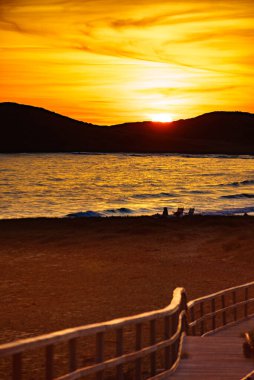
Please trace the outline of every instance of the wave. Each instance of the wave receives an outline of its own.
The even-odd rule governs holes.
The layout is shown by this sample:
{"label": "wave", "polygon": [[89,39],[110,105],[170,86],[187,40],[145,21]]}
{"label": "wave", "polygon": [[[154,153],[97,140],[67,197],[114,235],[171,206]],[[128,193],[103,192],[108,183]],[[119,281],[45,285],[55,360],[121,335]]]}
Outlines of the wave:
{"label": "wave", "polygon": [[121,207],[123,208],[110,209],[99,212],[91,210],[83,212],[81,211],[73,213],[67,214],[66,217],[69,218],[87,218],[111,216],[114,215],[114,216],[125,215],[133,214],[135,212],[134,211],[128,208],[127,208]]}
{"label": "wave", "polygon": [[228,186],[236,187],[250,185],[254,185],[254,180],[242,180],[244,181],[235,182],[224,184],[217,185],[221,187]]}
{"label": "wave", "polygon": [[73,151],[75,152],[66,153],[66,154],[77,155],[81,155],[94,156],[101,155],[105,155],[108,153],[104,152],[105,153],[101,152],[77,152]]}
{"label": "wave", "polygon": [[[194,158],[213,158],[218,159],[216,158],[227,159],[253,159],[254,155],[240,155],[234,154],[236,155],[226,154],[206,153],[199,153],[201,154],[196,153],[190,154],[192,153],[125,153],[126,155],[133,156],[152,156],[173,157]],[[123,153],[118,153],[121,154],[125,154]]]}
{"label": "wave", "polygon": [[219,197],[224,199],[226,198],[227,199],[235,199],[250,198],[254,198],[254,194],[243,193],[241,194],[227,195]]}
{"label": "wave", "polygon": [[89,210],[91,211],[81,212],[71,213],[66,215],[66,217],[71,218],[83,218],[96,217],[100,217],[104,216],[100,213],[93,211]]}
{"label": "wave", "polygon": [[95,156],[100,155],[112,155],[116,156],[143,157],[172,157],[195,158],[213,158],[218,159],[216,158],[227,159],[253,159],[254,155],[236,155],[224,154],[208,153],[206,154],[202,153],[198,154],[184,153],[155,153],[123,152],[118,152],[120,153],[112,152],[102,152],[104,151],[96,152],[90,152],[74,151],[67,153],[63,152],[64,154],[81,155]]}
{"label": "wave", "polygon": [[197,190],[191,190],[193,191],[188,191],[189,194],[206,194],[209,192],[205,191]]}
{"label": "wave", "polygon": [[221,210],[213,211],[202,212],[202,215],[212,215],[210,216],[216,215],[220,216],[218,215],[226,216],[242,214],[249,213],[254,213],[254,207],[245,207],[241,208],[234,208]]}
{"label": "wave", "polygon": [[1,174],[3,172],[13,172],[16,170],[11,169],[1,168],[0,170]]}
{"label": "wave", "polygon": [[53,176],[52,178],[48,178],[48,181],[53,182],[62,182],[67,180],[64,178],[59,178],[55,177],[55,179]]}
{"label": "wave", "polygon": [[136,199],[140,199],[155,198],[162,198],[175,197],[178,195],[171,193],[161,192],[163,193],[151,194],[147,193],[143,194],[137,194],[132,196],[132,198]]}
{"label": "wave", "polygon": [[118,208],[116,209],[109,209],[104,211],[105,213],[110,214],[132,214],[133,212],[133,210],[126,208]]}
{"label": "wave", "polygon": [[[116,216],[121,216],[125,217],[131,214],[135,216],[147,215],[153,216],[155,212],[160,214],[161,214],[161,210],[149,209],[151,210],[145,209],[140,209],[135,211],[127,208],[118,208],[114,209],[110,209],[100,212],[91,211],[71,213],[64,217],[71,218],[92,218]],[[248,214],[254,214],[254,207],[243,207],[241,208],[233,208],[217,210],[202,211],[197,210],[196,214],[207,216],[228,216]]]}

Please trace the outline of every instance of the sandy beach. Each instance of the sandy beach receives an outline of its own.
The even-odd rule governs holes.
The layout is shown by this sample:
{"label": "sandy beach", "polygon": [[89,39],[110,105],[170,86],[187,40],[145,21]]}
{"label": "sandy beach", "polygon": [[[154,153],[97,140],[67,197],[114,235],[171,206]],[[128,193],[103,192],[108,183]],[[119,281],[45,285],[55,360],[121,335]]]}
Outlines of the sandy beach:
{"label": "sandy beach", "polygon": [[250,217],[198,217],[175,219],[155,219],[147,217],[124,218],[66,219],[39,219],[5,220],[0,221],[0,262],[1,270],[0,293],[1,302],[0,315],[0,335],[1,343],[79,325],[107,320],[117,317],[130,315],[163,307],[170,303],[173,289],[178,286],[185,287],[190,299],[228,287],[253,280],[254,266],[254,218]]}

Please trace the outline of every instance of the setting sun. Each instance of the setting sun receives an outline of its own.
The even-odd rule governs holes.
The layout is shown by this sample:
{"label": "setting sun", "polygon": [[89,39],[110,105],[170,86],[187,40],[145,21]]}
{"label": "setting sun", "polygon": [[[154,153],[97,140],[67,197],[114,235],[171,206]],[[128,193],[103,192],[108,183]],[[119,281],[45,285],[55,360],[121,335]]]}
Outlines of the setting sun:
{"label": "setting sun", "polygon": [[156,115],[151,115],[151,120],[154,122],[158,122],[165,123],[172,122],[173,120],[173,119],[172,115],[168,114],[154,114]]}

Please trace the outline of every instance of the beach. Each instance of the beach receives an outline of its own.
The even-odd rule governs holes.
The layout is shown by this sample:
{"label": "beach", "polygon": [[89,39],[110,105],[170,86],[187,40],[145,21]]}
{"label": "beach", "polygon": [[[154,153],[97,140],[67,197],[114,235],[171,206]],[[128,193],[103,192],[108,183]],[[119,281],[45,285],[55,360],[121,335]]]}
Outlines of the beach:
{"label": "beach", "polygon": [[1,275],[0,288],[1,306],[0,311],[1,343],[75,326],[108,320],[118,317],[131,315],[164,307],[170,303],[173,289],[178,286],[186,288],[189,300],[222,289],[253,280],[254,266],[254,217],[195,216],[180,218],[124,217],[79,219],[21,219],[0,221],[0,257]]}

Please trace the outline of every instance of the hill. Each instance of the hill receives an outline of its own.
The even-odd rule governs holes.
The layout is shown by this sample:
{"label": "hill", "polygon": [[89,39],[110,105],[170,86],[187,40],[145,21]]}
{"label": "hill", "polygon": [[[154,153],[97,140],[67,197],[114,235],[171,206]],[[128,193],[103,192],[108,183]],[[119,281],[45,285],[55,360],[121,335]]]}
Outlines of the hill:
{"label": "hill", "polygon": [[0,143],[0,152],[4,153],[25,152],[68,152],[72,151],[101,152],[152,152],[161,153],[166,152],[198,154],[205,153],[234,154],[254,154],[254,114],[239,112],[212,112],[193,118],[164,124],[151,122],[128,123],[114,126],[102,126],[94,125],[75,120],[47,110],[40,108],[12,103],[0,103],[0,132],[1,136]]}

